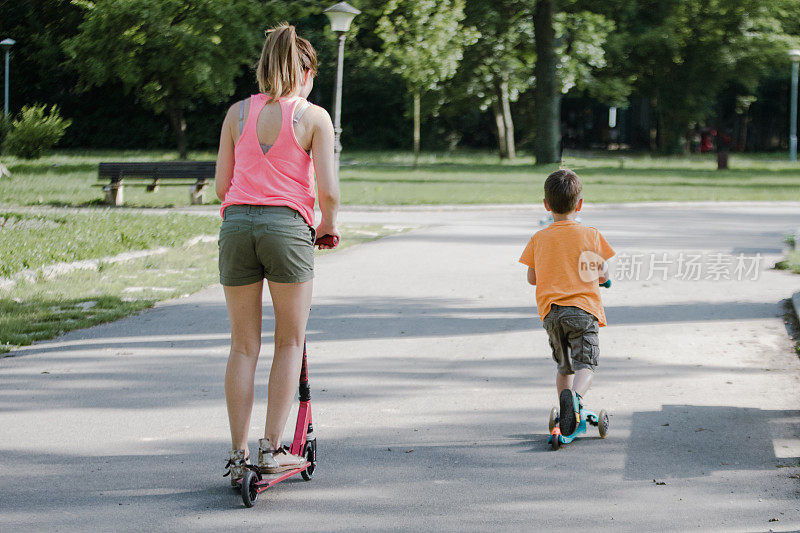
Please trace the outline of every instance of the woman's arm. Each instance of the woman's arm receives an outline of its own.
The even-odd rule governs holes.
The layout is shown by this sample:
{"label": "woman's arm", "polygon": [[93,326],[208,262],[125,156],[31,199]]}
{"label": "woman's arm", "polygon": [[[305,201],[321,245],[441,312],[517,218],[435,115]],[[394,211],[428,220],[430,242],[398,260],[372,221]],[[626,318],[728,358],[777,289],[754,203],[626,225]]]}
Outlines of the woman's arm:
{"label": "woman's arm", "polygon": [[[339,205],[339,185],[334,162],[334,130],[330,117],[326,111],[315,105],[310,111],[314,113],[313,118],[314,124],[311,147],[316,179],[319,205],[322,214],[322,218],[316,231],[319,237],[329,234],[340,238],[336,223],[337,214]],[[328,248],[328,246],[321,245],[320,248]]]}
{"label": "woman's arm", "polygon": [[215,188],[218,198],[223,202],[231,184],[234,166],[234,133],[232,128],[235,104],[228,111],[222,124],[215,176]]}

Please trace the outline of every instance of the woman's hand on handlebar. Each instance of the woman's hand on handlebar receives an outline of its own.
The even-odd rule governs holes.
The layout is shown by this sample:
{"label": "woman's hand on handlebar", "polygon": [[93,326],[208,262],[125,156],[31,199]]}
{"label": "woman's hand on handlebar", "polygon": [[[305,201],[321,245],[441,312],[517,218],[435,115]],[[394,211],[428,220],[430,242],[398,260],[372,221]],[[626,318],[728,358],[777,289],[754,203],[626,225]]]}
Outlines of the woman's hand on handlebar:
{"label": "woman's hand on handlebar", "polygon": [[337,246],[341,237],[339,232],[335,225],[322,220],[316,229],[317,241],[319,241],[323,236],[329,235],[333,237],[333,246],[328,243],[319,243],[318,245],[319,249],[331,249]]}

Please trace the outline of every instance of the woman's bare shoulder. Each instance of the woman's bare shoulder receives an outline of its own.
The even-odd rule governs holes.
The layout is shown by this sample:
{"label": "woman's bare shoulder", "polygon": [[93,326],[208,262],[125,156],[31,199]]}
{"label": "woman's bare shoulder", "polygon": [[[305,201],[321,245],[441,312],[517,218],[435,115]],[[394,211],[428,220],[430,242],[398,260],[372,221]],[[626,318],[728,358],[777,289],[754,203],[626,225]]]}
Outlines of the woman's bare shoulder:
{"label": "woman's bare shoulder", "polygon": [[332,127],[332,121],[328,112],[321,106],[311,103],[308,110],[305,114],[313,126],[325,128]]}
{"label": "woman's bare shoulder", "polygon": [[239,100],[230,105],[226,113],[226,118],[230,117],[238,119],[242,104],[247,108],[250,99],[249,97],[242,100]]}

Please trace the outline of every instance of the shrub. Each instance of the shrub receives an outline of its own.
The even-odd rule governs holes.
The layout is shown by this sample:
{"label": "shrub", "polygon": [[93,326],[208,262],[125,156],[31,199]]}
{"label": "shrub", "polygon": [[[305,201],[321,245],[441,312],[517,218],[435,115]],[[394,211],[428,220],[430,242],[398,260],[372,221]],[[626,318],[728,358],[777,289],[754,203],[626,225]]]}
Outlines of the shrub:
{"label": "shrub", "polygon": [[0,113],[0,145],[3,144],[11,126],[11,122],[9,118],[6,117],[4,113]]}
{"label": "shrub", "polygon": [[43,152],[51,148],[60,140],[71,123],[71,120],[60,117],[58,107],[53,105],[47,115],[47,105],[23,107],[18,118],[11,123],[11,127],[6,137],[5,145],[10,153],[25,159],[35,159],[41,156]]}

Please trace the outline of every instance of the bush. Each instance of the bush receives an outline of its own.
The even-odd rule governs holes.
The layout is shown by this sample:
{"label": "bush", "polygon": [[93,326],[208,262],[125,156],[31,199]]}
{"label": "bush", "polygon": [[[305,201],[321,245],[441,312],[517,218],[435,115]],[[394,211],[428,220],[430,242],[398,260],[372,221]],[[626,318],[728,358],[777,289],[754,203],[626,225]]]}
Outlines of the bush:
{"label": "bush", "polygon": [[0,145],[3,144],[11,126],[11,122],[9,118],[6,117],[4,113],[0,113]]}
{"label": "bush", "polygon": [[51,148],[60,140],[71,123],[71,120],[60,117],[58,107],[54,105],[46,115],[47,105],[23,107],[18,118],[11,123],[11,127],[6,137],[5,146],[10,153],[25,159],[37,159],[47,150]]}

